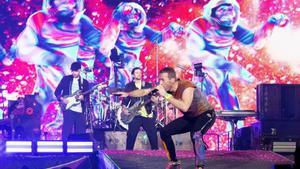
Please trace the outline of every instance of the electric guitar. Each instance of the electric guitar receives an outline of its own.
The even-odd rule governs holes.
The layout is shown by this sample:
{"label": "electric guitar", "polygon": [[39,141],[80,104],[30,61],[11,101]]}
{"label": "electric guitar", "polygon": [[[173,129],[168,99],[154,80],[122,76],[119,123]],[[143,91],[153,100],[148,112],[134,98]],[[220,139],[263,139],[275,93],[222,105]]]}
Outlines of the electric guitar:
{"label": "electric guitar", "polygon": [[122,113],[121,114],[121,121],[126,124],[128,124],[132,121],[134,117],[140,115],[140,112],[139,111],[142,107],[151,102],[151,100],[150,99],[145,102],[141,101],[141,100],[133,104],[131,107],[127,108],[128,112],[128,114]]}
{"label": "electric guitar", "polygon": [[68,110],[69,109],[73,106],[80,104],[82,102],[77,98],[81,95],[85,95],[89,93],[98,88],[98,90],[100,90],[106,87],[107,87],[107,85],[102,83],[101,83],[99,84],[98,84],[94,86],[90,89],[84,92],[80,91],[82,90],[77,90],[77,91],[70,95],[63,96],[63,98],[67,100],[67,104],[66,104],[62,102],[60,102],[60,106],[62,111]]}

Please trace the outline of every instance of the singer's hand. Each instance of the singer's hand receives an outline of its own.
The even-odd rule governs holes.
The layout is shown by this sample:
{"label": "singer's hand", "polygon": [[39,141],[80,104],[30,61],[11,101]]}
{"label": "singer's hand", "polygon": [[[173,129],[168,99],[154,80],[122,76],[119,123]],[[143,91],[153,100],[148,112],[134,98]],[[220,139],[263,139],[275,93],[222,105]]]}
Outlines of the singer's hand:
{"label": "singer's hand", "polygon": [[161,85],[159,85],[154,88],[157,89],[159,93],[161,96],[165,96],[167,93],[163,86]]}

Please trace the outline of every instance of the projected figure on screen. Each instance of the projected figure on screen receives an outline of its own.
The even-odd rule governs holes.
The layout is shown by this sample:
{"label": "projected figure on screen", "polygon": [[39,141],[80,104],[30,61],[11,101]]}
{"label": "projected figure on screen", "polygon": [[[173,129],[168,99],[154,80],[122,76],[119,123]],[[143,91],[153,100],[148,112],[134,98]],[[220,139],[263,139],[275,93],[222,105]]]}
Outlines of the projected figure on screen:
{"label": "projected figure on screen", "polygon": [[26,26],[22,33],[19,36],[17,42],[17,56],[22,60],[35,65],[37,76],[34,92],[39,92],[44,112],[51,101],[55,101],[54,90],[64,75],[71,73],[69,68],[73,62],[80,61],[84,63],[84,66],[93,67],[95,56],[95,49],[99,49],[100,31],[95,28],[90,19],[84,14],[84,4],[83,0],[44,0],[42,10],[38,11],[30,16],[27,21]]}
{"label": "projected figure on screen", "polygon": [[[146,25],[147,21],[145,10],[138,4],[133,2],[122,2],[114,9],[111,20],[105,28],[101,37],[100,48],[101,53],[107,56],[110,56],[111,49],[116,48],[119,55],[123,56],[124,64],[125,65],[123,69],[119,69],[117,74],[119,79],[118,83],[119,87],[123,87],[129,82],[130,78],[130,71],[135,67],[141,67],[140,58],[140,53],[146,41],[147,40],[158,44],[174,35],[179,37],[183,32],[183,27],[175,23],[170,23],[170,25],[161,31],[157,31],[153,29]],[[114,75],[111,70],[110,77],[110,85],[114,84],[113,83]]]}
{"label": "projected figure on screen", "polygon": [[238,3],[234,0],[211,0],[208,4],[204,6],[204,12],[203,17],[197,18],[190,23],[188,30],[187,45],[189,58],[192,64],[202,62],[204,68],[208,75],[203,82],[203,88],[206,94],[214,96],[220,99],[220,103],[223,109],[239,109],[239,105],[237,97],[229,81],[229,75],[233,75],[239,79],[248,82],[254,82],[254,77],[247,70],[237,63],[227,60],[232,44],[236,40],[246,45],[258,45],[259,40],[261,40],[269,36],[274,26],[285,26],[288,21],[287,17],[282,14],[278,14],[270,17],[259,29],[253,32],[239,25],[240,13],[240,8]]}
{"label": "projected figure on screen", "polygon": [[2,46],[0,43],[0,61],[4,60],[4,59],[6,56],[6,51]]}

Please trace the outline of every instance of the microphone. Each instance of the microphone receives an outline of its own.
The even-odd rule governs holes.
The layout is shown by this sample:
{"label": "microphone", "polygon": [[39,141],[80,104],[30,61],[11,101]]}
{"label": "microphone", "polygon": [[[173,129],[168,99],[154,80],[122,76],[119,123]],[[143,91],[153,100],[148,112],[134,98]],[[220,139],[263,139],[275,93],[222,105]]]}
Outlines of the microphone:
{"label": "microphone", "polygon": [[158,89],[155,89],[151,91],[150,94],[151,96],[155,96],[159,94],[158,91]]}

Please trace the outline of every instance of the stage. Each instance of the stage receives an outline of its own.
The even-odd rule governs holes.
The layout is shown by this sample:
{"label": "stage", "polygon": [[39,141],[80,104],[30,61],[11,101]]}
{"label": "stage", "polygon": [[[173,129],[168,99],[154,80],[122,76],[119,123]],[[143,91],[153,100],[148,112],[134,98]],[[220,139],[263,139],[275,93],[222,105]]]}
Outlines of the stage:
{"label": "stage", "polygon": [[[244,151],[207,151],[207,164],[206,169],[258,169],[271,169],[275,165],[280,166],[284,166],[287,168],[291,165],[293,165],[293,161],[285,157],[270,151],[254,150],[248,150]],[[167,163],[167,159],[164,151],[160,150],[155,151],[147,150],[137,150],[133,151],[119,150],[105,150],[104,152],[114,161],[117,166],[123,169],[162,169],[166,168]],[[177,152],[178,158],[182,163],[181,169],[193,169],[194,165],[194,155],[192,151],[187,151],[181,150]]]}
{"label": "stage", "polygon": [[[38,155],[22,155],[18,154],[2,155],[0,159],[0,164],[2,169],[39,169],[44,168],[59,169],[63,168],[82,169],[155,169],[165,169],[168,161],[163,150],[136,150],[132,151],[120,150],[105,150],[101,151],[96,151],[95,153],[87,155],[80,154],[74,155],[76,154]],[[272,169],[275,165],[283,167],[286,169],[291,168],[293,161],[285,157],[270,151],[252,150],[245,151],[207,151],[207,164],[206,169],[228,169],[226,168],[235,169]],[[192,151],[187,151],[182,150],[178,151],[177,150],[178,158],[182,162],[181,169],[192,169],[194,165],[194,156]]]}
{"label": "stage", "polygon": [[[126,131],[114,131],[94,130],[94,153],[83,153],[79,154],[69,153],[43,153],[16,153],[10,154],[4,153],[5,149],[3,141],[1,144],[1,149],[0,166],[4,169],[34,169],[45,168],[60,169],[64,167],[68,167],[74,169],[97,169],[95,168],[104,169],[154,169],[163,169],[167,167],[168,160],[159,138],[159,150],[150,150],[149,142],[144,131],[139,131],[135,144],[134,151],[129,151],[125,150],[126,144]],[[234,150],[230,151],[226,150],[208,149],[206,156],[206,169],[273,169],[274,166],[282,166],[278,168],[290,169],[294,162],[294,158],[292,154],[288,156],[284,156],[271,151],[257,150]],[[182,162],[181,169],[192,169],[194,165],[194,154],[192,150],[192,145],[190,140],[189,133],[173,136],[177,152],[177,158]]]}

